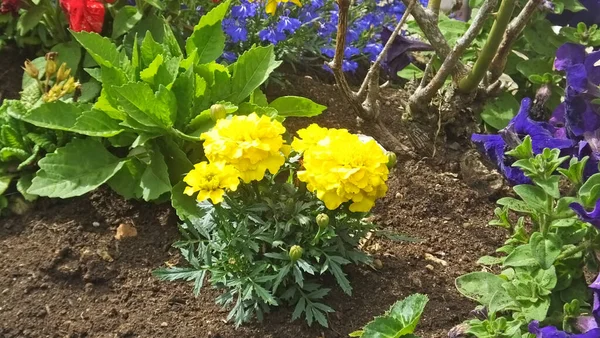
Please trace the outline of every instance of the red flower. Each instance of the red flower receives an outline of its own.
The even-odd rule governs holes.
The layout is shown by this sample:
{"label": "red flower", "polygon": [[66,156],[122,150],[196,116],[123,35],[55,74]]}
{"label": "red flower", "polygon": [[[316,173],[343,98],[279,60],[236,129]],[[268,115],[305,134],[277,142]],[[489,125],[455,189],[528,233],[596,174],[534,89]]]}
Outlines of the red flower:
{"label": "red flower", "polygon": [[105,10],[104,3],[97,0],[60,0],[60,3],[63,9],[68,16],[71,29],[76,32],[83,31],[100,33],[102,30],[104,20]]}
{"label": "red flower", "polygon": [[16,15],[20,7],[20,1],[18,0],[2,0],[0,4],[0,14],[4,14],[11,13]]}

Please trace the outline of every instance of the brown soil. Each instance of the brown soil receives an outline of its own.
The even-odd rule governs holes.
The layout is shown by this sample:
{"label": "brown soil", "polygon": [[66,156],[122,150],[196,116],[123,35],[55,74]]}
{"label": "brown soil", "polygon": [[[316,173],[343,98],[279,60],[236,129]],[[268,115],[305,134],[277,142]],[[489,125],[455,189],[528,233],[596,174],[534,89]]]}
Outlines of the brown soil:
{"label": "brown soil", "polygon": [[[168,206],[126,201],[105,189],[71,200],[42,200],[24,217],[13,216],[0,221],[0,337],[254,337],[289,338],[344,337],[386,310],[395,301],[417,291],[431,297],[417,332],[425,338],[444,337],[449,329],[466,318],[474,304],[459,295],[454,288],[454,279],[461,274],[478,269],[474,262],[482,255],[492,254],[503,238],[503,233],[485,225],[493,215],[494,203],[487,197],[465,185],[459,178],[458,150],[438,149],[438,155],[433,159],[400,163],[391,175],[388,194],[375,209],[375,219],[382,228],[420,239],[417,243],[373,239],[369,249],[384,265],[376,271],[364,266],[346,269],[354,289],[352,298],[336,290],[325,299],[337,311],[328,317],[332,328],[309,327],[300,320],[290,323],[291,309],[279,308],[266,317],[265,322],[246,325],[237,330],[230,324],[224,322],[227,312],[213,304],[218,291],[206,288],[198,298],[192,297],[190,284],[161,282],[151,275],[151,270],[177,258],[177,251],[169,245],[178,238],[175,214]],[[330,107],[327,113],[314,119],[299,119],[287,121],[292,130],[314,122],[333,127],[345,127],[360,132],[352,113],[333,87],[307,78],[289,77],[293,86],[284,90],[287,95],[304,95]],[[138,236],[118,241],[113,238],[120,223],[131,223],[137,228]],[[426,259],[426,253],[447,261],[447,266]],[[272,89],[271,94],[280,94],[280,90]],[[391,100],[388,105],[392,107],[398,103]]]}

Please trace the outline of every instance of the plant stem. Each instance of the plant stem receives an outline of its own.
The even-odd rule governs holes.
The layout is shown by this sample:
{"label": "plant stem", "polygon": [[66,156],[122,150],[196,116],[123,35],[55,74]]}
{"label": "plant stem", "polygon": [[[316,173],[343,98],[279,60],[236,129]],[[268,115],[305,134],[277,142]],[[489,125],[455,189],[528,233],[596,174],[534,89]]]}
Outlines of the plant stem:
{"label": "plant stem", "polygon": [[490,83],[495,82],[503,73],[507,60],[508,56],[512,49],[511,47],[520,35],[535,12],[537,11],[542,0],[529,0],[521,11],[509,24],[499,48],[491,64],[490,68],[491,76]]}
{"label": "plant stem", "polygon": [[[471,25],[464,35],[459,39],[454,47],[443,62],[442,65],[431,81],[422,81],[420,86],[410,98],[411,110],[417,107],[423,103],[430,102],[434,95],[442,86],[452,71],[456,69],[456,65],[460,62],[460,58],[478,35],[481,31],[489,15],[496,6],[498,0],[486,0],[478,12]],[[429,68],[429,63],[427,67]]]}
{"label": "plant stem", "polygon": [[371,80],[378,71],[380,66],[392,45],[395,39],[398,35],[402,27],[406,21],[412,10],[415,5],[416,1],[412,1],[408,6],[405,11],[401,19],[396,26],[389,39],[386,43],[381,52],[378,56],[375,62],[371,66],[357,94],[359,99],[363,99],[366,94],[367,88]]}
{"label": "plant stem", "polygon": [[570,248],[563,252],[557,257],[556,261],[563,260],[571,257],[577,254],[586,250],[590,247],[590,243],[589,241],[585,241],[585,242],[579,244],[578,246]]}
{"label": "plant stem", "polygon": [[428,9],[430,9],[438,18],[439,14],[441,5],[441,0],[430,0],[428,3]]}
{"label": "plant stem", "polygon": [[177,137],[179,138],[187,141],[198,142],[200,141],[200,138],[198,137],[191,136],[184,133],[175,128],[171,128],[171,133]]}
{"label": "plant stem", "polygon": [[461,92],[471,92],[478,87],[479,84],[484,77],[497,51],[510,20],[515,6],[516,0],[503,0],[498,13],[487,40],[480,55],[477,60],[469,75],[461,80],[458,87]]}

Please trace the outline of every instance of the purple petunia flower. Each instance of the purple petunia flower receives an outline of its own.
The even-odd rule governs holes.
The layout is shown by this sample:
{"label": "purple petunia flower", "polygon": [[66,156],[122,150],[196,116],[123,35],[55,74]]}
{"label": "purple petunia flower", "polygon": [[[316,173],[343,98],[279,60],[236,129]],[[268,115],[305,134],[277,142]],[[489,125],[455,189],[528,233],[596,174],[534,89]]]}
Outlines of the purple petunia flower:
{"label": "purple petunia flower", "polygon": [[585,209],[583,205],[575,202],[569,205],[572,210],[577,214],[580,220],[587,222],[600,229],[600,200],[598,200],[593,210],[589,212]]}
{"label": "purple petunia flower", "polygon": [[282,31],[277,30],[275,27],[270,26],[258,32],[258,34],[261,41],[266,41],[271,43],[275,45],[279,42],[285,40],[286,36],[285,35]]}
{"label": "purple petunia flower", "polygon": [[544,148],[554,148],[564,150],[568,152],[572,151],[574,144],[573,140],[555,137],[556,129],[552,124],[532,120],[529,116],[529,112],[532,104],[531,99],[527,98],[522,100],[519,112],[509,123],[507,127],[501,130],[498,135],[477,134],[473,134],[471,140],[479,149],[483,153],[493,162],[511,185],[524,184],[530,184],[531,180],[524,175],[520,168],[512,167],[513,159],[504,155],[507,150],[515,148],[526,135],[530,136],[532,141],[532,149],[535,154],[541,153]]}
{"label": "purple petunia flower", "polygon": [[[429,51],[434,50],[432,46],[426,43],[416,40],[412,40],[398,34],[395,39],[385,58],[386,67],[389,71],[392,78],[397,78],[397,72],[403,69],[411,63],[411,59],[410,52],[415,51]],[[390,38],[393,32],[389,29],[384,27],[381,35],[382,43],[385,45]]]}

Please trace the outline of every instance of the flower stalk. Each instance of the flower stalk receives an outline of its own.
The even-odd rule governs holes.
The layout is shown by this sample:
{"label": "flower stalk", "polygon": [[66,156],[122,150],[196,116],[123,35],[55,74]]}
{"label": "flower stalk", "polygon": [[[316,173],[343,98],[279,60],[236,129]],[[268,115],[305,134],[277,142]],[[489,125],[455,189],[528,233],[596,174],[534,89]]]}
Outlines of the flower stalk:
{"label": "flower stalk", "polygon": [[499,47],[505,32],[511,19],[515,7],[516,1],[514,0],[503,0],[498,13],[487,40],[478,59],[468,75],[460,81],[458,86],[459,90],[466,93],[471,92],[476,89],[486,74],[489,67]]}

